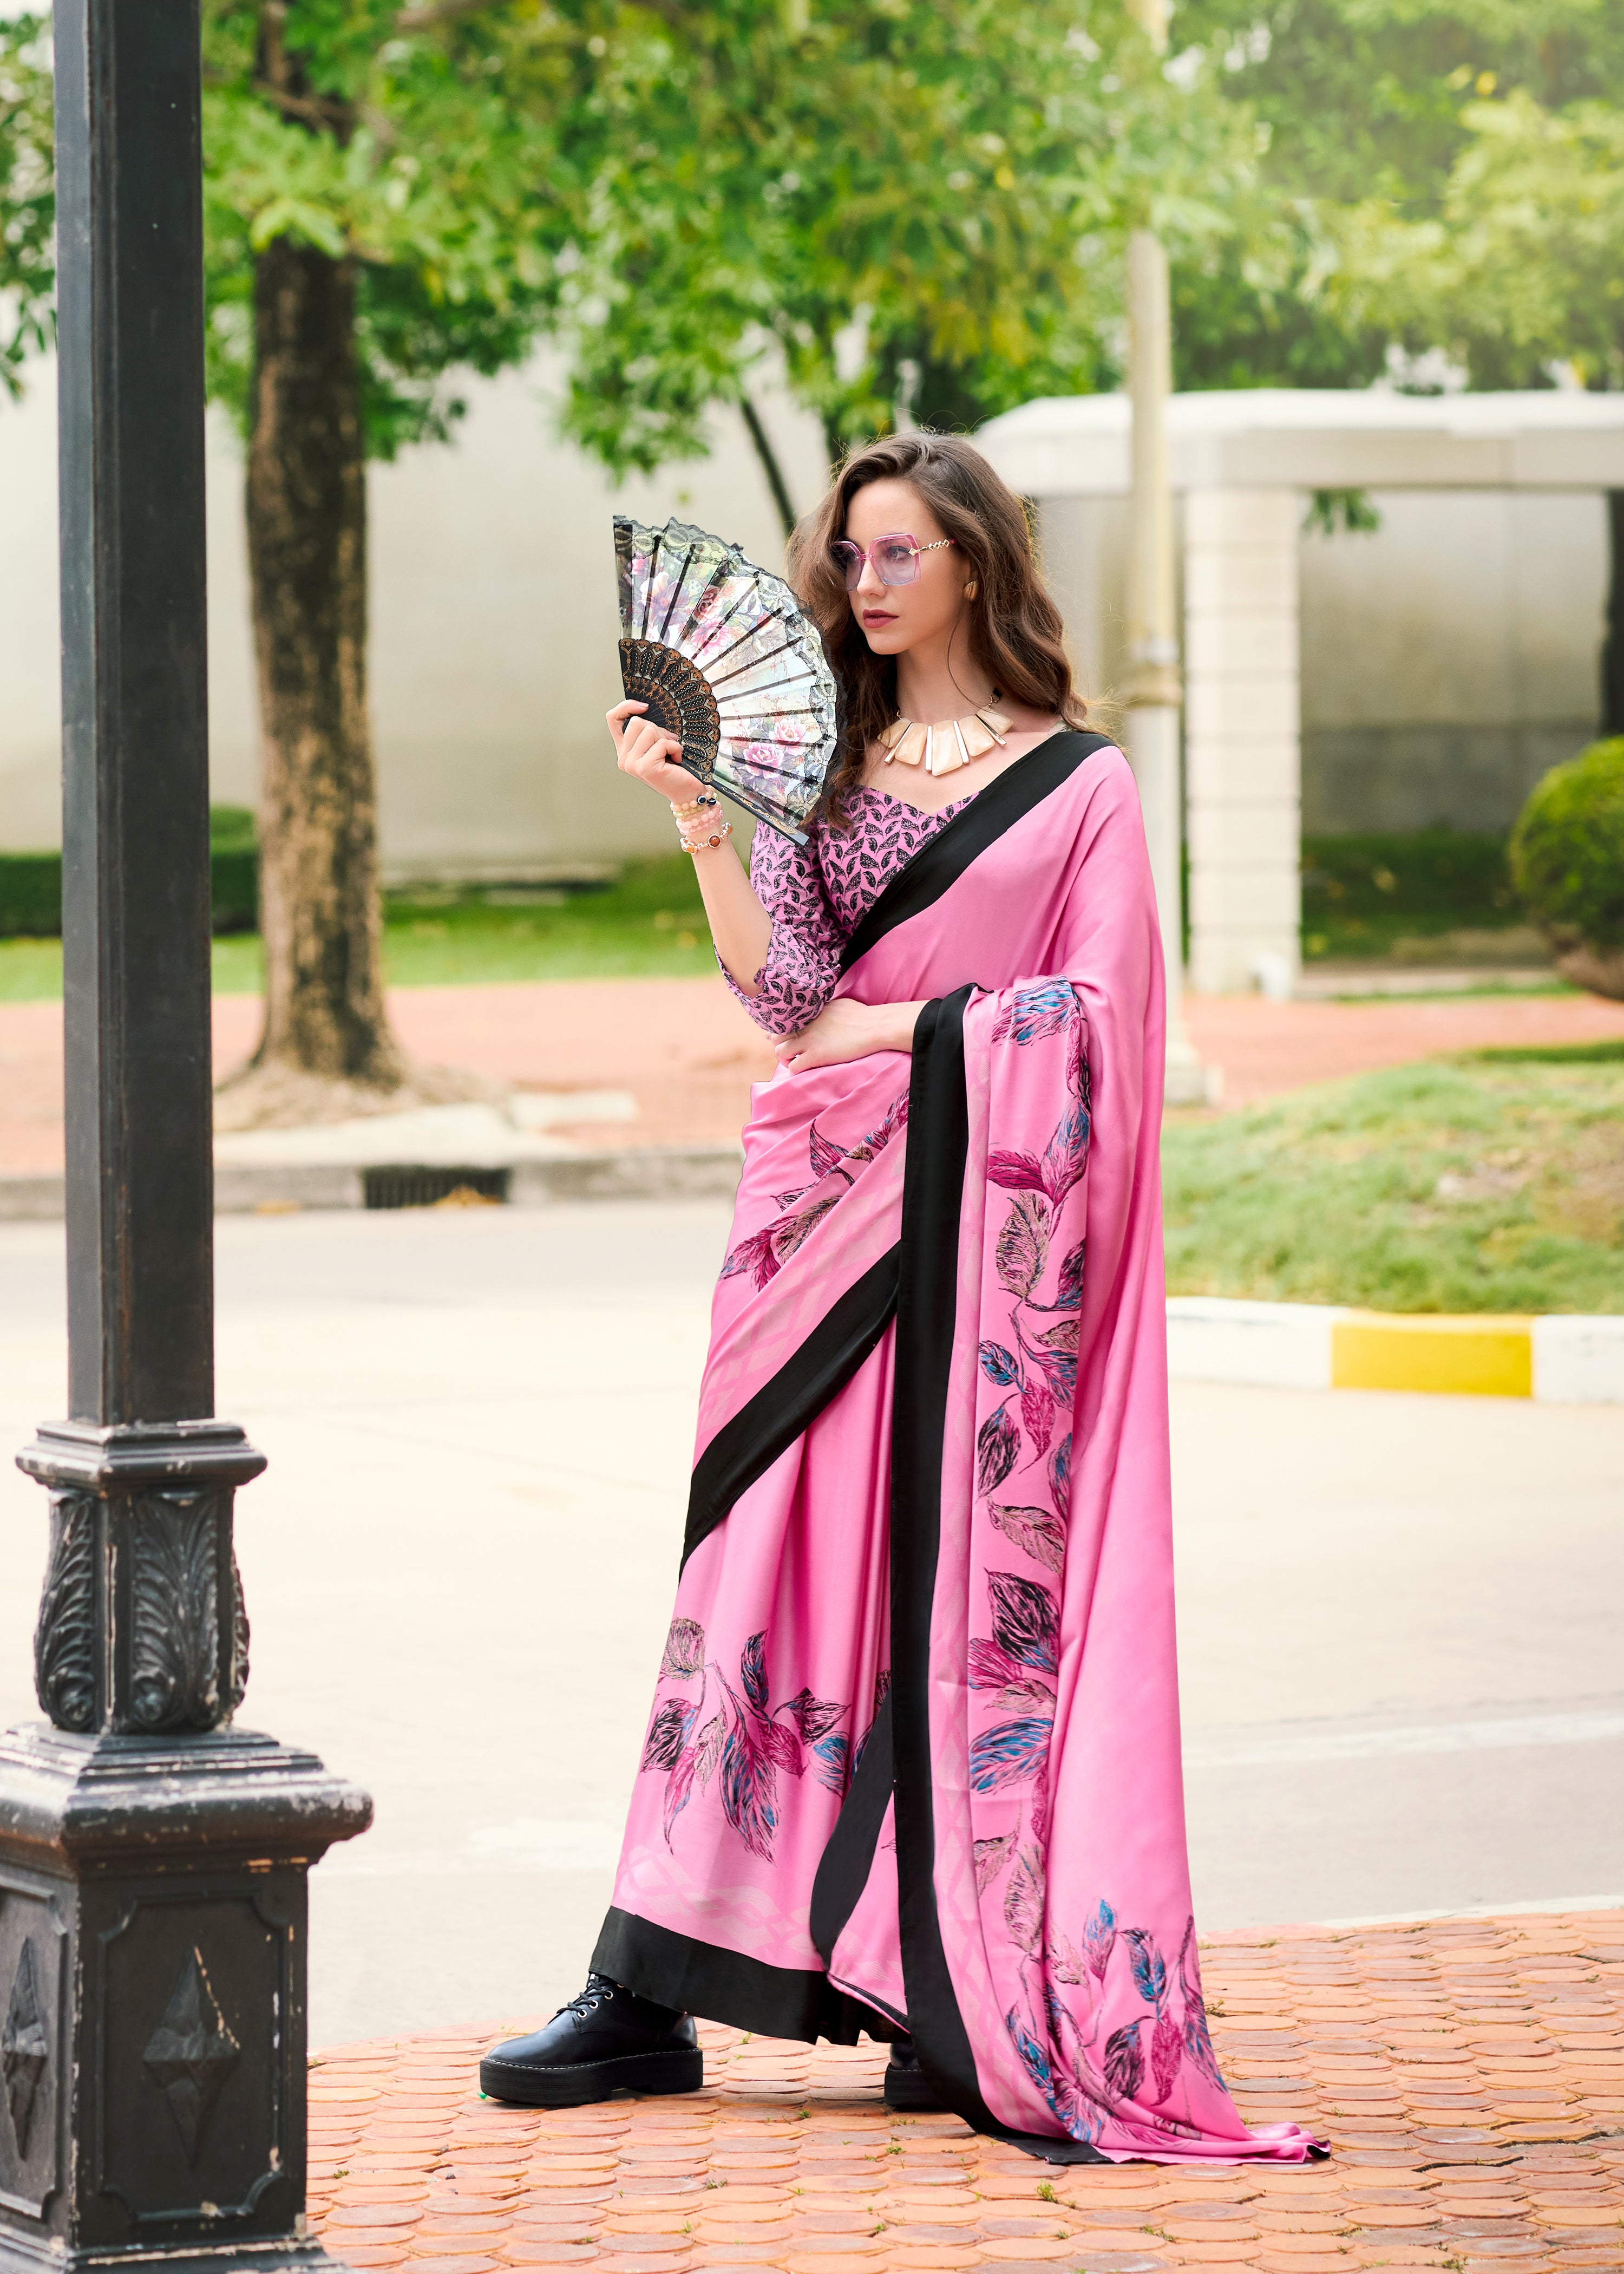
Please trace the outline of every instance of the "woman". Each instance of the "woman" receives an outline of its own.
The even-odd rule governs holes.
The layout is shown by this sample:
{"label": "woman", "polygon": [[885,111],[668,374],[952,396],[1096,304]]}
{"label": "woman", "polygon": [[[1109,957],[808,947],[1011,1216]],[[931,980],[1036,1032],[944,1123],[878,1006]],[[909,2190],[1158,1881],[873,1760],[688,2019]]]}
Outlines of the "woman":
{"label": "woman", "polygon": [[583,1993],[535,2037],[495,2048],[480,2072],[491,2097],[553,2105],[701,2084],[692,2013],[781,2037],[892,2040],[884,2096],[896,2107],[943,2107],[1050,2159],[1304,2157],[1314,2144],[1293,2126],[1248,2134],[1218,2077],[1201,1999],[1185,1859],[1174,1654],[1164,1317],[1157,1157],[1164,1042],[1159,932],[1132,775],[1073,697],[1058,615],[1039,583],[1021,506],[969,442],[914,433],[856,455],[792,546],[791,576],[823,635],[844,697],[843,740],[806,846],[759,827],[748,878],[673,741],[626,702],[608,714],[620,767],[672,802],[695,865],[724,975],[777,1043],[779,1072],[756,1094],[734,1222],[716,1296],[679,1591],[610,1910]]}

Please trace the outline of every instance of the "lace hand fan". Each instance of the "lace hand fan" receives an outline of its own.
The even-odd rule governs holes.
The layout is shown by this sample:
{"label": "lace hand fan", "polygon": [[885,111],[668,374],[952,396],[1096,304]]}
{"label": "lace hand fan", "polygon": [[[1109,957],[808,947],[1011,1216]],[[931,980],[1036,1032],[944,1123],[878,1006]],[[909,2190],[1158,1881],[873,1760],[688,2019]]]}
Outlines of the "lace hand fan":
{"label": "lace hand fan", "polygon": [[683,766],[797,842],[805,842],[804,823],[816,803],[837,743],[836,683],[817,631],[785,582],[752,564],[737,546],[673,519],[658,530],[618,515],[614,521],[620,619],[620,658],[625,695],[648,704],[647,715],[683,742]]}

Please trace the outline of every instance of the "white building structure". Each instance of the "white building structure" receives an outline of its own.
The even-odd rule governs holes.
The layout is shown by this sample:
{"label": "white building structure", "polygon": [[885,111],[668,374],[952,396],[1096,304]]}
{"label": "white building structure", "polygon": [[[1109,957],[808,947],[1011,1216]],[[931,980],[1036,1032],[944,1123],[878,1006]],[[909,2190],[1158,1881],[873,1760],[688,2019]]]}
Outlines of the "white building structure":
{"label": "white building structure", "polygon": [[[1175,395],[1167,416],[1173,483],[1183,509],[1186,833],[1191,870],[1191,983],[1201,991],[1235,991],[1297,970],[1301,830],[1506,825],[1535,779],[1593,732],[1606,569],[1603,490],[1624,486],[1624,397],[1560,391],[1411,397],[1383,391],[1260,390]],[[1118,670],[1124,496],[1129,484],[1129,409],[1124,396],[1036,401],[989,424],[977,437],[1009,482],[1039,503],[1045,561],[1081,644],[1086,682],[1108,691]],[[1303,539],[1310,493],[1333,489],[1368,491],[1384,520],[1380,535]]]}
{"label": "white building structure", "polygon": [[[1506,825],[1534,779],[1593,734],[1607,563],[1602,489],[1624,486],[1624,398],[1562,393],[1434,397],[1264,390],[1173,397],[1168,423],[1183,542],[1188,818],[1194,921],[1192,980],[1207,990],[1251,987],[1265,956],[1297,966],[1298,831]],[[372,469],[372,681],[384,859],[388,874],[530,877],[670,845],[657,803],[613,769],[601,716],[619,691],[610,513],[620,507],[658,520],[673,510],[737,539],[765,566],[782,563],[778,518],[740,421],[718,418],[710,458],[619,486],[553,433],[545,365],[463,388],[471,408],[455,440]],[[40,365],[21,405],[0,404],[0,847],[49,846],[59,833],[54,374]],[[1121,678],[1128,407],[1118,396],[1036,402],[989,424],[980,438],[1009,480],[1039,501],[1044,565],[1067,615],[1084,687],[1106,697]],[[237,442],[217,421],[209,445],[210,691],[216,800],[254,801],[257,741]],[[818,426],[780,396],[761,404],[800,506],[814,502],[826,474]],[[1368,489],[1383,521],[1375,535],[1303,536],[1308,493],[1326,487]]]}
{"label": "white building structure", "polygon": [[[730,412],[714,420],[710,456],[614,486],[597,462],[556,437],[551,372],[545,361],[528,370],[458,386],[470,410],[448,445],[420,447],[369,470],[372,704],[380,774],[380,829],[386,875],[523,878],[672,847],[671,826],[657,800],[616,772],[602,714],[620,695],[612,514],[620,509],[658,523],[673,512],[734,539],[763,565],[782,566],[781,525],[741,420]],[[60,832],[55,373],[45,362],[30,366],[22,403],[0,402],[0,847],[54,846]],[[222,804],[256,802],[259,734],[243,509],[243,448],[229,422],[215,410],[208,426],[209,686],[213,798]],[[778,395],[763,390],[757,405],[802,510],[821,494],[827,466],[820,425]]]}

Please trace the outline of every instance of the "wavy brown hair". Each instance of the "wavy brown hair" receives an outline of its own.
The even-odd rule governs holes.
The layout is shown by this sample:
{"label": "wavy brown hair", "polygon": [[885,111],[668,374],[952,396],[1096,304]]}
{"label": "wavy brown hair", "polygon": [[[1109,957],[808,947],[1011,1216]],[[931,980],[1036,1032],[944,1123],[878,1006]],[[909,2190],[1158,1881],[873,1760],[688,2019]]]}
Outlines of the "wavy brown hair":
{"label": "wavy brown hair", "polygon": [[874,653],[851,609],[850,597],[829,548],[844,533],[852,501],[861,489],[878,480],[898,479],[914,487],[970,565],[977,593],[966,605],[967,652],[1003,695],[1055,714],[1073,727],[1086,723],[1087,707],[1074,688],[1060,614],[1041,584],[1024,507],[980,451],[962,437],[921,431],[878,440],[848,456],[822,503],[797,526],[789,546],[789,581],[820,631],[842,696],[840,739],[825,782],[819,815],[839,825],[847,794],[862,781],[868,748],[898,715],[896,659]]}

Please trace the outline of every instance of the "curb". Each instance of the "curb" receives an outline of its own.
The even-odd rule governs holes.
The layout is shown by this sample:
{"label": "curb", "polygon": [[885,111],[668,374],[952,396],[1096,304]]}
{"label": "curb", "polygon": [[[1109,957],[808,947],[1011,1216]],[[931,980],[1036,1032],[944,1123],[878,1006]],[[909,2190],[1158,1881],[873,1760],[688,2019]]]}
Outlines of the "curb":
{"label": "curb", "polygon": [[[568,1201],[732,1198],[737,1186],[742,1156],[741,1147],[730,1145],[558,1151],[506,1165],[508,1203],[529,1207]],[[404,1161],[371,1166],[314,1163],[216,1166],[215,1214],[242,1214],[365,1209],[368,1177],[433,1176],[442,1183],[460,1173],[445,1166]],[[64,1211],[64,1180],[61,1175],[0,1177],[0,1222],[61,1220]],[[489,1178],[489,1166],[470,1163],[467,1178]]]}
{"label": "curb", "polygon": [[1169,1374],[1177,1379],[1316,1389],[1373,1389],[1438,1394],[1509,1397],[1563,1404],[1624,1403],[1624,1316],[1396,1315],[1350,1307],[1172,1296],[1168,1301]]}
{"label": "curb", "polygon": [[[1561,1404],[1624,1404],[1624,1316],[1396,1315],[1338,1306],[1204,1297],[1167,1299],[1169,1372],[1171,1379],[1322,1389],[1344,1388],[1518,1397]],[[506,1171],[508,1204],[527,1207],[597,1200],[732,1199],[743,1156],[737,1145],[566,1150],[515,1163]],[[368,1169],[345,1164],[294,1163],[259,1166],[220,1164],[214,1176],[217,1215],[366,1209]],[[64,1210],[62,1176],[0,1176],[0,1222],[61,1220]],[[447,1175],[446,1167],[387,1163],[387,1176]]]}

